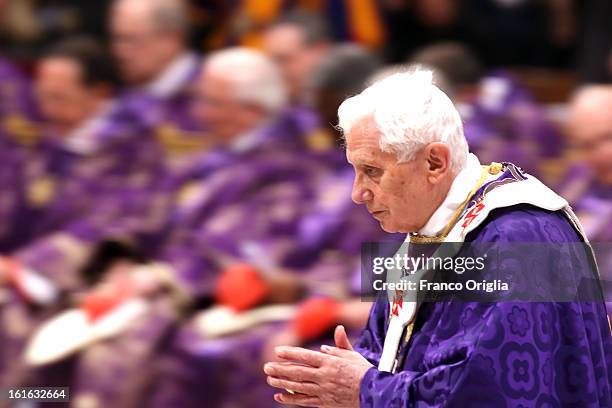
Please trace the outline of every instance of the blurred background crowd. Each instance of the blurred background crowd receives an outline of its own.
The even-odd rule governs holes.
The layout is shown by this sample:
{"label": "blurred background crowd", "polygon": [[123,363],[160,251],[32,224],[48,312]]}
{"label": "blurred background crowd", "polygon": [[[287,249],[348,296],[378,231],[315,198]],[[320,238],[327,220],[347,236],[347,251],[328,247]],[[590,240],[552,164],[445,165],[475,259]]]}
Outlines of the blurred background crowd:
{"label": "blurred background crowd", "polygon": [[[267,407],[275,405],[261,369],[276,344],[314,346],[329,341],[334,325],[344,324],[351,336],[358,336],[371,304],[360,301],[360,242],[400,242],[404,237],[383,233],[368,213],[351,202],[352,172],[345,159],[335,113],[340,103],[377,79],[421,65],[433,71],[436,83],[453,99],[464,120],[466,138],[482,163],[511,161],[543,180],[570,201],[595,245],[612,241],[612,5],[609,0],[240,0],[229,1],[129,0],[0,0],[0,386],[69,386],[73,407]],[[599,262],[604,278],[611,280],[609,250]]]}

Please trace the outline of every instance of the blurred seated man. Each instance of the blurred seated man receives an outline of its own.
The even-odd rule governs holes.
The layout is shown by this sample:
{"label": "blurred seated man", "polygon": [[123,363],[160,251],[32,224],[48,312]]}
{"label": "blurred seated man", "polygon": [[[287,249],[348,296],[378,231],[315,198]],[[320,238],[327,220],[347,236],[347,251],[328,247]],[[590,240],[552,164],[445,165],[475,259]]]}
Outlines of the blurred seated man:
{"label": "blurred seated man", "polygon": [[571,203],[582,223],[584,228],[598,255],[598,264],[600,268],[608,307],[608,314],[612,317],[612,253],[610,245],[612,241],[612,120],[610,113],[612,106],[612,86],[600,85],[602,86],[587,86],[579,90],[573,98],[570,106],[568,128],[572,145],[579,161],[568,168],[566,178],[559,188]]}
{"label": "blurred seated man", "polygon": [[276,21],[266,30],[264,38],[264,49],[279,67],[287,84],[291,105],[302,105],[306,104],[305,95],[308,79],[332,46],[331,35],[324,19],[313,14],[295,12],[286,15]]}
{"label": "blurred seated man", "polygon": [[484,161],[510,161],[537,175],[546,170],[546,160],[557,158],[563,150],[564,141],[560,133],[546,117],[545,112],[525,87],[506,71],[483,72],[480,61],[469,49],[459,43],[441,43],[418,50],[408,62],[422,64],[440,71],[448,83],[448,90],[465,122],[465,134],[472,150]]}
{"label": "blurred seated man", "polygon": [[318,67],[333,45],[328,26],[323,18],[319,15],[305,12],[293,11],[282,16],[267,27],[263,34],[263,49],[276,64],[279,68],[286,84],[289,96],[289,103],[294,111],[294,115],[299,119],[304,129],[305,141],[311,148],[323,150],[328,149],[333,146],[326,132],[326,125],[314,106],[309,94],[309,81],[314,71]]}
{"label": "blurred seated man", "polygon": [[568,129],[571,141],[580,162],[569,169],[566,181],[561,185],[561,190],[572,204],[581,220],[589,238],[594,241],[612,241],[612,119],[609,113],[612,108],[612,86],[588,86],[579,90],[571,102],[568,121]]}
{"label": "blurred seated man", "polygon": [[109,27],[112,49],[122,81],[128,85],[130,91],[125,95],[126,103],[130,103],[135,94],[147,98],[137,98],[136,105],[154,128],[156,138],[168,149],[169,153],[178,154],[200,148],[202,144],[201,125],[191,114],[192,98],[191,86],[200,71],[201,58],[188,49],[189,20],[187,3],[181,0],[115,0],[111,8]]}
{"label": "blurred seated man", "polygon": [[119,223],[145,209],[144,197],[160,171],[158,147],[143,135],[147,128],[139,119],[138,112],[130,112],[118,107],[113,98],[116,84],[114,74],[107,64],[107,55],[94,43],[82,37],[59,44],[42,57],[38,65],[36,82],[37,96],[42,114],[45,120],[43,137],[36,153],[24,164],[23,207],[19,215],[18,229],[12,237],[18,250],[15,254],[22,262],[42,273],[53,275],[65,283],[74,283],[76,266],[70,262],[61,264],[62,257],[73,258],[75,253],[85,253],[89,243],[102,239],[109,232],[124,237]]}
{"label": "blurred seated man", "polygon": [[[15,341],[16,348],[27,332],[28,316],[33,319],[43,311],[55,304],[64,302],[63,292],[81,288],[84,283],[79,272],[98,243],[106,239],[130,240],[140,232],[141,221],[147,217],[150,208],[149,195],[160,173],[161,150],[145,133],[146,127],[139,120],[139,115],[118,108],[113,99],[116,81],[105,54],[95,43],[83,38],[76,38],[57,45],[42,57],[37,67],[36,82],[37,98],[44,118],[43,135],[35,150],[18,162],[20,178],[14,180],[18,193],[14,202],[16,217],[12,221],[9,237],[12,251],[0,259],[0,278],[3,282],[2,333]],[[20,314],[19,331],[9,318]],[[19,356],[8,346],[1,351]]]}
{"label": "blurred seated man", "polygon": [[[284,83],[276,67],[263,54],[243,48],[234,48],[212,54],[205,65],[196,87],[197,98],[196,111],[198,117],[209,126],[212,149],[186,164],[172,179],[173,187],[178,194],[170,227],[171,233],[165,234],[162,254],[170,259],[176,256],[176,261],[184,267],[190,262],[201,262],[202,253],[189,244],[182,249],[194,252],[195,257],[186,257],[174,252],[181,247],[175,239],[185,239],[185,229],[199,229],[211,233],[232,237],[237,231],[232,228],[240,226],[239,218],[250,213],[239,197],[264,196],[262,192],[269,182],[274,186],[292,181],[304,191],[294,192],[299,195],[307,194],[309,187],[330,170],[326,167],[335,165],[336,161],[324,166],[323,161],[331,156],[325,152],[311,151],[304,145],[300,120],[292,109],[287,109],[287,99]],[[190,291],[200,287],[207,296],[212,293],[213,283],[200,276],[190,285]],[[298,213],[293,209],[286,219],[291,221]],[[202,265],[194,264],[188,269],[203,270]],[[210,238],[211,250],[219,242]],[[275,170],[285,169],[287,174],[275,174]],[[231,221],[220,215],[233,213]],[[295,200],[294,194],[287,194],[286,200]],[[246,239],[247,233],[244,229],[241,235]],[[252,190],[254,185],[259,186],[257,191]],[[208,229],[207,223],[215,226]]]}

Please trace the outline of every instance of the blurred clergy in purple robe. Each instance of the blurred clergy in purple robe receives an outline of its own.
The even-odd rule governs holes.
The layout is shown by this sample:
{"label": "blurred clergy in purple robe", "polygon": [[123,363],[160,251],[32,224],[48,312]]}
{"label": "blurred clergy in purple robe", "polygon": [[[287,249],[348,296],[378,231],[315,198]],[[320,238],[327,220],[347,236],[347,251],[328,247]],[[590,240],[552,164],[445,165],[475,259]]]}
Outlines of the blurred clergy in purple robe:
{"label": "blurred clergy in purple robe", "polygon": [[609,114],[612,108],[612,86],[599,85],[601,86],[588,86],[578,91],[571,104],[568,127],[575,150],[579,154],[578,163],[569,169],[566,180],[561,187],[562,193],[570,202],[581,220],[589,238],[594,241],[612,241],[612,118]]}
{"label": "blurred clergy in purple robe", "polygon": [[[77,38],[57,45],[46,54],[39,63],[36,82],[38,98],[45,121],[43,135],[35,149],[15,163],[19,177],[15,181],[18,187],[14,201],[16,217],[11,220],[8,246],[16,265],[9,277],[26,298],[33,296],[24,276],[44,276],[60,288],[75,289],[82,284],[77,273],[98,243],[107,238],[128,239],[135,234],[142,216],[146,216],[149,203],[147,198],[158,175],[161,151],[151,139],[145,137],[145,128],[138,119],[138,115],[119,108],[114,99],[114,75],[106,64],[105,54],[92,42],[84,38]],[[2,268],[2,273],[7,274],[6,268]]]}
{"label": "blurred clergy in purple robe", "polygon": [[[292,347],[277,347],[276,352],[282,363],[269,362],[263,367],[269,384],[283,391],[275,395],[276,402],[301,406],[329,407],[572,406],[591,407],[612,406],[612,338],[590,249],[582,228],[566,200],[510,162],[481,165],[477,157],[469,153],[460,116],[448,97],[433,84],[431,72],[418,70],[390,76],[345,101],[339,109],[339,122],[347,142],[347,158],[356,171],[352,199],[364,205],[385,231],[408,233],[408,255],[423,243],[454,243],[453,259],[458,259],[480,243],[499,258],[487,260],[483,268],[486,277],[497,272],[494,261],[499,260],[508,284],[530,299],[546,299],[538,302],[506,297],[501,291],[485,298],[444,298],[423,303],[423,291],[415,298],[399,290],[391,297],[385,291],[373,305],[367,326],[354,346],[350,343],[342,327],[337,327],[334,346],[322,346],[320,352]],[[581,277],[596,284],[592,294],[585,300],[557,301],[553,288],[556,282],[563,282],[564,289],[576,294]],[[560,249],[574,243],[575,251],[556,251],[557,256],[546,256],[534,243]],[[404,276],[428,276],[425,268]],[[445,280],[460,276],[452,269]],[[387,279],[397,271],[387,269]],[[522,252],[511,249],[521,243]],[[529,266],[538,259],[537,268]],[[470,295],[464,291],[455,296]]]}
{"label": "blurred clergy in purple robe", "polygon": [[188,49],[189,23],[189,10],[187,1],[177,0],[114,0],[110,9],[109,24],[112,51],[122,80],[129,86],[123,97],[127,98],[134,94],[147,97],[148,102],[140,105],[141,114],[155,129],[154,137],[167,148],[168,153],[180,156],[183,152],[201,148],[203,143],[201,122],[191,114],[193,101],[192,86],[200,72],[201,64],[201,57]]}
{"label": "blurred clergy in purple robe", "polygon": [[148,128],[140,119],[139,113],[127,110],[114,99],[115,76],[107,63],[107,56],[95,43],[85,38],[76,38],[57,45],[39,62],[36,81],[38,101],[45,119],[44,135],[36,153],[24,166],[24,203],[14,237],[18,241],[15,255],[25,264],[50,277],[61,286],[74,288],[77,271],[97,243],[107,238],[130,239],[147,213],[150,193],[161,173],[161,149],[147,134]]}
{"label": "blurred clergy in purple robe", "polygon": [[603,281],[609,315],[612,316],[612,252],[610,248],[612,244],[612,117],[609,113],[612,109],[612,86],[607,85],[585,86],[574,95],[570,108],[568,128],[576,157],[569,157],[576,160],[574,164],[568,168],[566,178],[559,189],[575,210],[583,225],[588,238],[594,242],[595,249],[599,256],[598,263]]}

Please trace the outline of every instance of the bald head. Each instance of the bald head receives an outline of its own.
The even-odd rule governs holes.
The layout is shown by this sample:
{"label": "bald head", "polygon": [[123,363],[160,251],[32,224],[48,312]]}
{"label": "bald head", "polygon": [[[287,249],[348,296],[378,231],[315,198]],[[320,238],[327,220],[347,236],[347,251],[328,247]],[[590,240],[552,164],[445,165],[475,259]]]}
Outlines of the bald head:
{"label": "bald head", "polygon": [[287,98],[285,87],[282,77],[275,64],[263,54],[254,50],[243,48],[230,48],[215,52],[209,55],[196,86],[197,101],[196,114],[208,128],[213,136],[226,141],[250,131],[265,120],[277,114],[285,107]]}
{"label": "bald head", "polygon": [[605,85],[589,86],[580,89],[574,96],[571,103],[568,130],[575,145],[579,148],[590,165],[599,181],[612,185],[612,114],[612,86]]}
{"label": "bald head", "polygon": [[114,13],[122,13],[130,17],[134,18],[133,24],[140,23],[146,25],[149,29],[161,32],[185,33],[188,28],[188,11],[185,2],[181,0],[116,0],[113,6]]}
{"label": "bald head", "polygon": [[113,51],[123,77],[128,82],[135,84],[145,83],[152,80],[163,71],[169,63],[186,49],[186,39],[189,28],[187,5],[181,0],[116,0],[113,5],[110,23]]}

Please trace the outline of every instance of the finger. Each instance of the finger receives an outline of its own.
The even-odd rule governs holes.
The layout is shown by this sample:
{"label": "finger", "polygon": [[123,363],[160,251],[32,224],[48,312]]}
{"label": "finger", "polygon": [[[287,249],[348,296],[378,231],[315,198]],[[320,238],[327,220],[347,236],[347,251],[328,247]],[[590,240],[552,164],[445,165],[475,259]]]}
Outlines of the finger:
{"label": "finger", "polygon": [[337,357],[345,359],[354,359],[355,353],[354,351],[326,345],[322,345],[321,350],[322,352],[331,356]]}
{"label": "finger", "polygon": [[300,406],[307,407],[318,407],[322,406],[322,401],[318,397],[299,395],[301,394],[294,394],[294,395],[283,393],[279,393],[274,395],[275,401],[282,404],[287,404]]}
{"label": "finger", "polygon": [[297,364],[267,363],[264,367],[264,371],[267,375],[275,377],[280,377],[295,381],[303,382],[304,381],[315,382],[318,378],[317,373],[317,369],[307,366]]}
{"label": "finger", "polygon": [[353,348],[348,337],[345,329],[343,325],[338,325],[335,330],[334,335],[334,339],[337,347],[343,349],[349,350],[353,351]]}
{"label": "finger", "polygon": [[313,367],[320,367],[327,356],[319,352],[297,347],[292,347],[280,346],[275,349],[276,354],[279,358],[290,361],[300,362],[309,365]]}
{"label": "finger", "polygon": [[267,382],[271,387],[279,388],[284,390],[288,390],[311,396],[316,396],[319,392],[319,387],[317,384],[310,382],[299,382],[268,376],[267,378]]}

